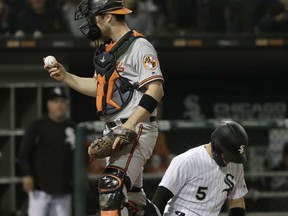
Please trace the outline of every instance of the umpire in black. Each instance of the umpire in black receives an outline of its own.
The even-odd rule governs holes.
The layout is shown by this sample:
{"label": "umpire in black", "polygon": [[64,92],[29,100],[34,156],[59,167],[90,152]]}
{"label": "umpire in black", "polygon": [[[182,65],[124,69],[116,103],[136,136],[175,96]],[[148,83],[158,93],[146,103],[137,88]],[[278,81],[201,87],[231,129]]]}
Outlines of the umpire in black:
{"label": "umpire in black", "polygon": [[69,106],[69,101],[63,88],[55,87],[49,93],[47,103],[47,107],[48,113],[40,118],[35,120],[26,130],[21,145],[19,153],[20,167],[21,167],[23,188],[29,195],[28,214],[30,216],[70,216],[72,211],[71,203],[73,172],[73,153],[75,142],[75,125],[73,121],[67,117]]}

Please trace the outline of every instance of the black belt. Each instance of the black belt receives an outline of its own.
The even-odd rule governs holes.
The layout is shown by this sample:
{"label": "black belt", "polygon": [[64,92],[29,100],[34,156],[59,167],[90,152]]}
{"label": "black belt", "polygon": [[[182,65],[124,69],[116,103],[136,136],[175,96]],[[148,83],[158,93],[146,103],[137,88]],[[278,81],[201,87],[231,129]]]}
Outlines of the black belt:
{"label": "black belt", "polygon": [[[110,128],[116,127],[118,125],[114,122],[106,122],[107,127]],[[156,121],[156,117],[155,116],[151,116],[149,119],[150,122],[155,122]],[[119,121],[123,124],[129,119],[122,119]]]}

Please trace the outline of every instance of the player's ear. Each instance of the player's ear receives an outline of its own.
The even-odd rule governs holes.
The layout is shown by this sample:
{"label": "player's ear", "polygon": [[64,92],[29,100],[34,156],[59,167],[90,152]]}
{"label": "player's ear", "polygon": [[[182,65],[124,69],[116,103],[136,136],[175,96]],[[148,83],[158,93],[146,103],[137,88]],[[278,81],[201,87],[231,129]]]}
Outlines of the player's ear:
{"label": "player's ear", "polygon": [[109,24],[112,20],[113,16],[113,14],[108,14],[110,13],[106,14],[107,21]]}

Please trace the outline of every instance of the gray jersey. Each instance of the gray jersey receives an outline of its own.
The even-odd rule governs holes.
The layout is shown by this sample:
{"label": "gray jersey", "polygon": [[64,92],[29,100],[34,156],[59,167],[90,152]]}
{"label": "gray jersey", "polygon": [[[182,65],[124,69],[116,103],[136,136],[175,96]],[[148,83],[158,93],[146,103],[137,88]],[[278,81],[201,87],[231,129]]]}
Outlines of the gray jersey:
{"label": "gray jersey", "polygon": [[175,157],[171,163],[160,183],[160,186],[163,186],[171,191],[175,196],[171,199],[170,199],[165,209],[164,216],[172,215],[199,216],[215,216],[219,214],[222,206],[227,198],[232,199],[238,199],[244,196],[248,192],[244,178],[243,164],[228,163],[227,167],[219,167],[209,154],[205,148],[205,145],[201,145]]}
{"label": "gray jersey", "polygon": [[[163,80],[162,71],[161,73],[159,62],[156,51],[149,41],[144,38],[138,38],[132,43],[128,49],[117,61],[117,70],[120,75],[128,79],[132,85],[138,85],[140,89],[148,83],[157,80]],[[111,116],[107,116],[101,117],[102,120],[107,121],[113,121],[117,119],[122,119],[129,118],[138,105],[140,100],[145,92],[143,91],[139,91],[135,89],[131,100],[127,106],[120,112],[115,115]],[[151,116],[156,116],[156,111],[155,109]]]}

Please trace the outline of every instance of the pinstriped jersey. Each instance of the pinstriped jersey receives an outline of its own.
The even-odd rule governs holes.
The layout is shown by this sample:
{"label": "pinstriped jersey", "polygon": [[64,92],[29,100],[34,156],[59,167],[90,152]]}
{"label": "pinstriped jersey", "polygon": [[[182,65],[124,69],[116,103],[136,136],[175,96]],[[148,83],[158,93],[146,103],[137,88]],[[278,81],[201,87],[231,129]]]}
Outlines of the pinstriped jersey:
{"label": "pinstriped jersey", "polygon": [[175,157],[172,161],[169,167],[165,173],[159,185],[169,189],[174,195],[174,197],[170,199],[165,208],[164,216],[172,215],[189,216],[215,216],[219,214],[222,206],[227,198],[232,199],[238,199],[244,196],[248,192],[244,178],[243,164],[228,163],[226,167],[219,167],[213,159],[208,153],[204,145],[201,145]]}
{"label": "pinstriped jersey", "polygon": [[[159,62],[156,51],[150,42],[149,42],[144,38],[137,38],[130,46],[126,52],[117,59],[117,70],[120,75],[128,79],[130,83],[138,87],[140,90],[135,89],[131,100],[127,106],[120,112],[112,116],[105,116],[101,117],[101,120],[106,121],[113,121],[117,119],[129,118],[131,114],[135,109],[138,105],[145,91],[143,88],[147,83],[157,80],[163,80],[162,72],[161,71]],[[156,108],[151,116],[156,116]],[[94,79],[96,79],[97,75],[97,71],[95,71]]]}

